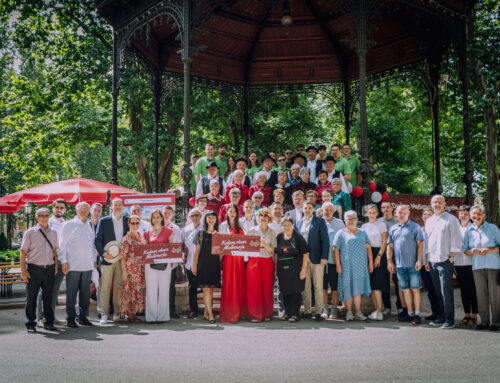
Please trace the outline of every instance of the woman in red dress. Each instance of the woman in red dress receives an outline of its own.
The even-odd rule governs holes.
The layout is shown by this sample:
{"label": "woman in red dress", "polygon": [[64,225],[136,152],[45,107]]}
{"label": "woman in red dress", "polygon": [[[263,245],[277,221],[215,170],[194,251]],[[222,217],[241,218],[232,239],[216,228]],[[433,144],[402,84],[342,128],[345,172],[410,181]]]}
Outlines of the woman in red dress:
{"label": "woman in red dress", "polygon": [[239,216],[244,216],[244,212],[243,203],[241,203],[241,193],[239,189],[235,188],[234,188],[229,192],[230,202],[222,206],[219,211],[218,215],[219,223],[225,222],[227,209],[232,205],[236,206],[238,210]]}
{"label": "woman in red dress", "polygon": [[248,188],[243,182],[244,173],[240,170],[236,170],[233,174],[233,183],[227,186],[225,190],[225,203],[227,204],[231,203],[230,192],[234,187],[240,190],[241,196],[239,201],[239,205],[243,205],[243,204],[248,198]]}
{"label": "woman in red dress", "polygon": [[[220,321],[228,323],[236,323],[238,320],[247,316],[247,295],[244,257],[239,256],[223,255],[223,268],[222,291],[220,311]],[[226,221],[219,226],[219,232],[222,234],[229,234],[244,235],[244,231],[240,226],[238,209],[236,205],[230,204],[226,211]]]}
{"label": "woman in red dress", "polygon": [[249,188],[249,196],[251,200],[253,195],[253,194],[258,191],[262,192],[264,197],[262,203],[263,206],[267,207],[270,203],[271,189],[270,187],[266,185],[267,178],[265,173],[262,172],[257,174],[257,184]]}

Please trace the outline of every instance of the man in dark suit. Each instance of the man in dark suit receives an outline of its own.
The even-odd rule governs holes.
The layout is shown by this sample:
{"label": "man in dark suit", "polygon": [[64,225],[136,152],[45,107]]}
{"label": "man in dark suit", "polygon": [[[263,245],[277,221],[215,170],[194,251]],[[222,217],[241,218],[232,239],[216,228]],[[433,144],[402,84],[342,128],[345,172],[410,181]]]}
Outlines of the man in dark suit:
{"label": "man in dark suit", "polygon": [[123,201],[119,198],[114,198],[111,204],[112,211],[111,215],[101,218],[97,227],[97,231],[95,240],[95,244],[99,257],[102,271],[100,300],[101,306],[101,324],[107,324],[109,313],[109,299],[111,287],[113,283],[113,299],[114,315],[113,320],[120,320],[120,301],[122,281],[122,272],[120,260],[111,264],[104,259],[108,254],[105,250],[105,246],[112,241],[117,241],[121,243],[122,240],[129,230],[128,222],[128,218],[122,215],[123,207]]}
{"label": "man in dark suit", "polygon": [[256,185],[259,172],[260,173],[264,173],[266,176],[266,186],[269,186],[271,189],[271,193],[274,189],[277,182],[278,184],[278,174],[276,170],[273,170],[273,166],[276,164],[276,160],[268,154],[262,160],[263,169],[256,174],[253,181]]}
{"label": "man in dark suit", "polygon": [[297,191],[296,191],[292,194],[292,198],[293,204],[295,208],[289,211],[284,215],[292,217],[294,225],[296,225],[298,221],[302,220],[303,213],[302,210],[305,199],[305,197],[304,193],[300,190]]}
{"label": "man in dark suit", "polygon": [[305,288],[303,295],[304,309],[304,318],[312,317],[312,294],[311,279],[314,286],[315,310],[314,309],[316,321],[322,321],[321,312],[323,305],[323,282],[324,268],[327,263],[330,243],[329,240],[328,229],[324,220],[314,215],[314,203],[306,201],[303,206],[303,218],[296,223],[296,230],[306,239],[309,249],[309,262],[307,266]]}

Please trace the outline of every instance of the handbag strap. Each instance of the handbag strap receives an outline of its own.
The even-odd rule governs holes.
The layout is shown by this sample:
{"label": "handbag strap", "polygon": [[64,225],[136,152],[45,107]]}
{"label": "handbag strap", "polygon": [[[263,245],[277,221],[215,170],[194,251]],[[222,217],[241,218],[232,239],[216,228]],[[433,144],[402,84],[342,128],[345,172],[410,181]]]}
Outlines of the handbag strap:
{"label": "handbag strap", "polygon": [[43,233],[43,229],[40,228],[39,232],[41,233],[49,245],[52,250],[53,252],[54,250],[53,245],[51,243],[44,232]]}

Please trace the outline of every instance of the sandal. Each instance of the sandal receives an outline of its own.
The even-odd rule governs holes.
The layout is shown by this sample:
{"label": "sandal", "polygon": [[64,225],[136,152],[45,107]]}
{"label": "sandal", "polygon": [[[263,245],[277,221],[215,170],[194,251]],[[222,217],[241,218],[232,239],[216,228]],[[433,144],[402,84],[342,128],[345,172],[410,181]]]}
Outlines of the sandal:
{"label": "sandal", "polygon": [[294,323],[292,322],[296,322],[298,321],[298,317],[296,316],[291,316],[288,320],[288,321]]}
{"label": "sandal", "polygon": [[471,317],[468,322],[468,326],[473,327],[475,327],[477,324],[477,318],[475,318]]}
{"label": "sandal", "polygon": [[465,316],[459,323],[460,326],[467,326],[469,321],[471,320],[471,317]]}

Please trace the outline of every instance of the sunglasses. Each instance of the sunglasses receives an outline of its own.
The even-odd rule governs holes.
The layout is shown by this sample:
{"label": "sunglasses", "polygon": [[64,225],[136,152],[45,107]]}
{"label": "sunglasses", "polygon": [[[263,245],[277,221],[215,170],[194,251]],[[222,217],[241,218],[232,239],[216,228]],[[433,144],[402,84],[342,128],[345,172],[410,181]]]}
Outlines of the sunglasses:
{"label": "sunglasses", "polygon": [[285,154],[289,155],[293,154],[293,152],[286,152]]}
{"label": "sunglasses", "polygon": [[258,214],[259,217],[262,217],[267,218],[269,216],[266,214]]}
{"label": "sunglasses", "polygon": [[130,222],[130,225],[140,225],[140,222]]}
{"label": "sunglasses", "polygon": [[287,160],[284,159],[278,159],[278,162],[283,162]]}

